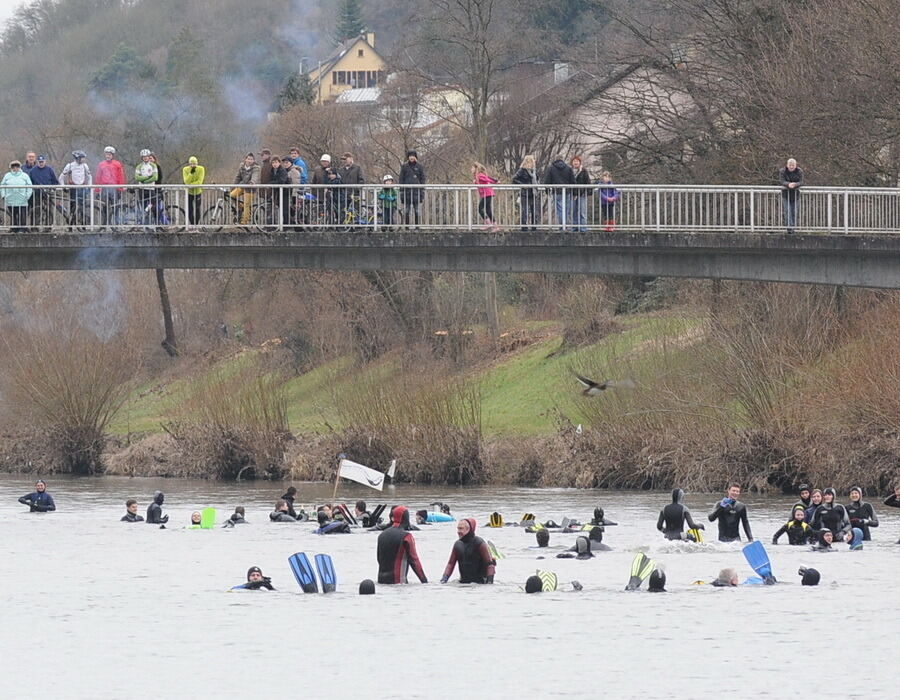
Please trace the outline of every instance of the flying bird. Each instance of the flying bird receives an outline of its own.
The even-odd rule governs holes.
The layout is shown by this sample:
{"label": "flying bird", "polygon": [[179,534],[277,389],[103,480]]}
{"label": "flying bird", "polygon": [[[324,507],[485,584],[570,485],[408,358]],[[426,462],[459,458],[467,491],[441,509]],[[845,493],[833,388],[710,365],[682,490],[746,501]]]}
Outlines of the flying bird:
{"label": "flying bird", "polygon": [[633,380],[627,379],[620,381],[607,380],[602,383],[598,383],[588,378],[582,376],[576,373],[573,373],[577,380],[585,387],[581,394],[588,396],[597,396],[607,389],[616,388],[632,388],[636,385]]}

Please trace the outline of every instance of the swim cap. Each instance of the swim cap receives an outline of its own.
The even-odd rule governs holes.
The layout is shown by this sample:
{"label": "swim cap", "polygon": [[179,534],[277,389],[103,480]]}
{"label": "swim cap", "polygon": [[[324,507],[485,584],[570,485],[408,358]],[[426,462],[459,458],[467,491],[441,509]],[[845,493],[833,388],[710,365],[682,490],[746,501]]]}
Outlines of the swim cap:
{"label": "swim cap", "polygon": [[591,551],[591,546],[590,541],[587,537],[579,536],[576,540],[575,546],[574,548],[577,554],[577,559],[584,559],[591,558],[594,556]]}
{"label": "swim cap", "polygon": [[525,586],[525,593],[534,593],[542,591],[542,582],[539,576],[535,575],[531,575],[526,581]]}
{"label": "swim cap", "polygon": [[544,528],[537,530],[536,539],[539,547],[547,547],[549,543],[550,538],[550,534],[548,530]]}
{"label": "swim cap", "polygon": [[248,569],[247,574],[247,580],[249,581],[251,574],[255,573],[259,573],[262,577],[262,572],[260,568],[257,566],[253,566]]}
{"label": "swim cap", "polygon": [[375,585],[373,581],[369,579],[364,579],[359,585],[359,595],[368,595],[375,594]]}
{"label": "swim cap", "polygon": [[836,497],[836,492],[834,488],[833,487],[829,487],[823,490],[823,496],[829,494],[833,496],[831,497]]}
{"label": "swim cap", "polygon": [[603,507],[598,507],[594,509],[594,519],[599,522],[603,520],[605,515]]}
{"label": "swim cap", "polygon": [[850,488],[849,493],[851,494],[855,491],[859,493],[861,498],[863,494],[862,488],[857,486],[855,486]]}
{"label": "swim cap", "polygon": [[816,569],[812,568],[800,567],[798,573],[802,578],[801,585],[808,586],[813,586],[818,585],[820,578],[820,574]]}
{"label": "swim cap", "polygon": [[324,510],[319,510],[317,513],[317,518],[319,526],[324,526],[328,521],[328,517]]}
{"label": "swim cap", "polygon": [[803,490],[810,491],[810,486],[807,484],[803,483],[801,484],[800,484],[798,488],[798,492],[802,492]]}
{"label": "swim cap", "polygon": [[649,578],[649,586],[648,590],[651,592],[666,592],[665,586],[666,580],[665,573],[659,569],[655,569],[651,574]]}

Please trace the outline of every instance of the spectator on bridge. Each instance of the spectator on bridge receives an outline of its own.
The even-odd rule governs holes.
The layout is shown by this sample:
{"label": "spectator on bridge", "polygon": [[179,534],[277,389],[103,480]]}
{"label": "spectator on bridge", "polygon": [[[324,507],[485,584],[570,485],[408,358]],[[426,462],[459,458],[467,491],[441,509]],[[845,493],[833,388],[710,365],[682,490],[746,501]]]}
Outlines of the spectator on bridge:
{"label": "spectator on bridge", "polygon": [[293,165],[293,167],[297,169],[299,176],[299,184],[308,184],[308,168],[306,163],[303,159],[300,154],[299,148],[295,147],[292,147],[289,152]]}
{"label": "spectator on bridge", "polygon": [[799,189],[805,184],[803,171],[798,167],[797,162],[793,157],[786,162],[786,167],[782,168],[779,174],[779,181],[782,188],[782,194],[785,223],[788,234],[794,234],[796,226],[799,203]]}
{"label": "spectator on bridge", "polygon": [[[549,185],[561,185],[570,186],[575,184],[575,174],[571,166],[566,164],[562,156],[558,155],[544,174],[543,183]],[[556,219],[561,231],[566,231],[567,221],[571,221],[572,199],[569,189],[562,187],[551,188],[555,201]]]}
{"label": "spectator on bridge", "polygon": [[338,172],[332,165],[332,159],[330,154],[323,154],[320,159],[320,164],[314,171],[311,180],[311,184],[320,186],[313,193],[324,208],[325,219],[327,223],[332,224],[336,222],[335,197],[332,189],[324,186],[331,185],[340,185],[342,181]]}
{"label": "spectator on bridge", "polygon": [[279,221],[278,216],[284,216],[280,223],[287,223],[287,210],[286,206],[289,201],[289,193],[290,177],[287,170],[283,166],[281,158],[274,154],[270,159],[272,169],[271,180],[271,184],[279,186],[278,190],[273,193],[272,201],[276,203],[281,214],[276,214],[275,223]]}
{"label": "spectator on bridge", "polygon": [[605,226],[605,232],[613,232],[615,225],[615,208],[620,198],[620,191],[613,186],[610,171],[603,171],[601,178],[601,182],[598,191],[601,207],[601,218]]}
{"label": "spectator on bridge", "polygon": [[11,233],[22,232],[25,228],[27,221],[28,202],[32,196],[32,182],[28,174],[22,171],[20,161],[14,160],[9,164],[10,170],[4,176],[0,184],[2,188],[0,195],[4,198],[6,207],[11,223]]}
{"label": "spectator on bridge", "polygon": [[22,165],[22,171],[30,176],[31,171],[36,165],[37,156],[36,152],[32,151],[28,151],[26,154],[25,159]]}
{"label": "spectator on bridge", "polygon": [[[409,226],[411,213],[414,217],[414,223],[417,228],[420,223],[420,208],[426,192],[420,187],[403,187],[400,191],[401,201],[404,208],[404,225]],[[423,167],[418,159],[417,150],[408,150],[406,160],[402,165],[400,171],[400,185],[426,185],[426,175]]]}
{"label": "spectator on bridge", "polygon": [[202,198],[202,186],[205,180],[205,167],[199,164],[199,159],[195,156],[191,156],[188,161],[188,165],[183,167],[182,171],[183,183],[188,186],[187,194],[188,222],[192,227],[200,224],[200,213]]}
{"label": "spectator on bridge", "polygon": [[[99,185],[117,185],[122,186],[126,184],[126,180],[124,168],[121,162],[115,158],[116,150],[113,146],[107,146],[104,150],[104,160],[99,163],[94,184]],[[105,187],[96,190],[103,205],[102,212],[103,216],[102,225],[114,224],[116,204],[124,188]]]}
{"label": "spectator on bridge", "polygon": [[60,174],[59,179],[61,185],[70,185],[69,193],[70,215],[70,220],[79,225],[84,223],[86,216],[85,202],[89,189],[92,184],[92,176],[89,166],[85,163],[86,155],[83,150],[76,150],[72,152],[74,160],[66,165]]}
{"label": "spectator on bridge", "polygon": [[[586,186],[584,189],[578,189],[574,190],[572,199],[573,207],[571,218],[575,226],[575,230],[581,232],[587,232],[587,217],[588,197],[589,191]],[[588,186],[592,184],[591,177],[589,171],[583,167],[583,162],[581,157],[576,155],[572,158],[571,163],[576,185]]]}
{"label": "spectator on bridge", "polygon": [[143,187],[139,190],[139,197],[141,208],[145,210],[148,206],[152,206],[153,202],[153,192],[146,187],[150,185],[155,185],[158,175],[158,165],[153,161],[151,151],[145,148],[141,150],[140,154],[141,160],[136,166],[134,176],[135,182]]}
{"label": "spectator on bridge", "polygon": [[[342,162],[339,171],[343,185],[361,185],[366,183],[360,166],[354,162],[354,158],[353,154],[349,152],[345,152],[341,158]],[[353,208],[358,217],[359,206],[353,204],[359,200],[361,194],[359,189],[343,188],[339,188],[338,193],[340,202],[339,207],[342,216],[346,209]]]}
{"label": "spectator on bridge", "polygon": [[[522,231],[536,230],[536,207],[537,190],[533,187],[522,187],[520,191],[520,222]],[[512,180],[513,184],[528,185],[538,185],[538,176],[536,170],[536,163],[534,155],[526,155]]]}
{"label": "spectator on bridge", "polygon": [[493,211],[493,201],[495,196],[495,192],[493,188],[485,185],[495,184],[499,181],[488,174],[485,166],[479,162],[475,162],[472,166],[471,171],[474,179],[474,183],[480,185],[477,189],[479,196],[479,214],[483,220],[486,228],[492,232],[498,231],[499,227],[495,225]]}
{"label": "spectator on bridge", "polygon": [[394,223],[394,215],[397,204],[398,195],[397,190],[394,186],[395,182],[392,174],[387,174],[382,178],[383,186],[377,197],[381,203],[381,223],[385,226],[387,230],[392,230]]}
{"label": "spectator on bridge", "polygon": [[290,185],[289,193],[284,198],[288,206],[285,217],[285,224],[293,226],[297,223],[298,205],[298,199],[300,195],[301,175],[299,167],[294,165],[294,158],[290,155],[286,155],[281,160],[282,167],[287,175],[289,185]]}
{"label": "spectator on bridge", "polygon": [[271,184],[272,180],[272,174],[273,166],[271,162],[271,150],[267,148],[263,148],[261,151],[260,174],[259,182],[263,185]]}
{"label": "spectator on bridge", "polygon": [[260,167],[256,162],[254,153],[248,153],[238,170],[234,183],[237,186],[230,191],[230,197],[239,201],[242,207],[240,224],[244,226],[248,225],[251,217],[254,194],[254,185],[258,185],[260,181]]}
{"label": "spectator on bridge", "polygon": [[[33,204],[32,212],[34,216],[32,220],[33,224],[42,228],[51,226],[53,221],[53,191],[49,189],[42,189],[38,187],[34,192],[31,200]],[[53,168],[47,162],[46,156],[40,153],[36,160],[36,165],[29,174],[34,186],[59,186],[59,181]]]}

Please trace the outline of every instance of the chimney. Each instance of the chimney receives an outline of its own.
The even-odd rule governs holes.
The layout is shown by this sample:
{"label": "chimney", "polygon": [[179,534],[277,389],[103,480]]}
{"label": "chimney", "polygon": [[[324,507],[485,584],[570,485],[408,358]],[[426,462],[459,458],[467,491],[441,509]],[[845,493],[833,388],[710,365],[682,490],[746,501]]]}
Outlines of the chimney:
{"label": "chimney", "polygon": [[554,62],[554,84],[557,85],[569,80],[569,64],[564,62]]}
{"label": "chimney", "polygon": [[375,33],[373,32],[366,32],[365,36],[368,43],[374,48],[375,48]]}

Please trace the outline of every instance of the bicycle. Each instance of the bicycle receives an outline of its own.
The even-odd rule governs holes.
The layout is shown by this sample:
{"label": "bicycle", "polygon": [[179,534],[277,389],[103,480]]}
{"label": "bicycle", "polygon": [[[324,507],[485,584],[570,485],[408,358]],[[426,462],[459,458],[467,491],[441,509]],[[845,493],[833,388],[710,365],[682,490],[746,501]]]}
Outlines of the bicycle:
{"label": "bicycle", "polygon": [[184,210],[179,206],[170,202],[170,194],[167,190],[161,192],[143,189],[128,188],[124,196],[119,199],[111,208],[110,214],[115,226],[130,226],[134,228],[142,228],[153,227],[160,228],[184,226],[185,219]]}
{"label": "bicycle", "polygon": [[266,215],[260,213],[261,206],[257,203],[251,206],[250,224],[241,224],[244,204],[241,198],[236,199],[231,197],[229,188],[219,188],[220,196],[201,216],[200,221],[202,226],[206,227],[216,232],[222,231],[226,226],[259,228]]}
{"label": "bicycle", "polygon": [[374,228],[376,221],[376,211],[375,207],[367,205],[360,197],[353,196],[350,201],[350,206],[346,207],[343,212],[344,213],[342,224],[337,228],[343,232],[351,232],[360,227],[364,227],[370,229]]}

